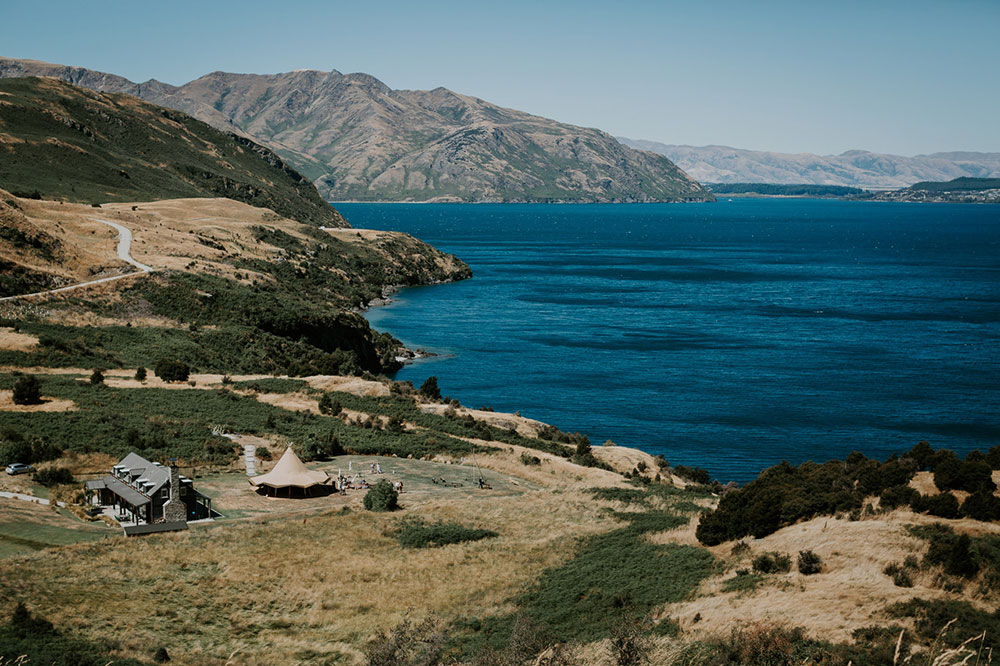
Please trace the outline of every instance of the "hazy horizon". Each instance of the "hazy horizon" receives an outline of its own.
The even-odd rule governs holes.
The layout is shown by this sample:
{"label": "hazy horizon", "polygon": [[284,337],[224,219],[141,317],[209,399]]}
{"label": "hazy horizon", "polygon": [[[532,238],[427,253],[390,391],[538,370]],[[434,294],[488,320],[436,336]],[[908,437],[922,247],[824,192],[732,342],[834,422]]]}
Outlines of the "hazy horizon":
{"label": "hazy horizon", "polygon": [[500,9],[436,2],[416,6],[388,1],[375,9],[341,3],[291,2],[278,11],[263,3],[175,3],[169,8],[123,5],[100,10],[61,0],[44,4],[10,0],[0,32],[6,57],[28,58],[110,72],[140,82],[153,78],[177,86],[216,70],[263,74],[305,69],[368,73],[395,89],[432,89],[440,86],[508,107],[629,138],[692,146],[719,145],[772,152],[835,155],[854,149],[908,156],[955,151],[1000,152],[1000,131],[992,115],[1000,105],[1000,91],[990,82],[987,63],[1000,61],[1000,3],[972,0],[949,3],[887,1],[874,6],[851,2],[818,6],[773,1],[764,8],[724,0],[709,9],[692,2],[626,2],[611,10],[594,2],[533,4],[516,0]]}

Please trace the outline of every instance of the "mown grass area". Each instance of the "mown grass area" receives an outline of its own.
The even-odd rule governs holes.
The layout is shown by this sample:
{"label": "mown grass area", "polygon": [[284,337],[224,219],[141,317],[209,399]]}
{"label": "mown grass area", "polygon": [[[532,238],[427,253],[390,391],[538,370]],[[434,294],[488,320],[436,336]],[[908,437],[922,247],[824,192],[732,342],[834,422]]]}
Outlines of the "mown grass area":
{"label": "mown grass area", "polygon": [[91,541],[104,538],[112,534],[112,530],[104,530],[96,529],[91,530],[73,529],[35,523],[19,522],[0,522],[0,557],[31,552],[47,548],[85,541]]}
{"label": "mown grass area", "polygon": [[[517,613],[458,624],[466,653],[476,653],[487,647],[500,650],[508,642],[519,614],[559,640],[587,642],[607,638],[612,628],[611,618],[619,617],[624,612],[636,617],[642,617],[661,605],[683,600],[715,569],[715,559],[706,549],[680,544],[656,544],[649,541],[647,535],[680,527],[689,523],[690,515],[686,515],[690,499],[681,491],[652,489],[621,492],[614,489],[591,491],[599,497],[619,499],[626,496],[629,503],[643,505],[644,510],[621,512],[608,509],[611,515],[627,524],[623,527],[585,539],[578,545],[575,555],[563,564],[543,572],[534,586],[516,599]],[[663,621],[659,633],[671,633],[676,629],[672,622]]]}

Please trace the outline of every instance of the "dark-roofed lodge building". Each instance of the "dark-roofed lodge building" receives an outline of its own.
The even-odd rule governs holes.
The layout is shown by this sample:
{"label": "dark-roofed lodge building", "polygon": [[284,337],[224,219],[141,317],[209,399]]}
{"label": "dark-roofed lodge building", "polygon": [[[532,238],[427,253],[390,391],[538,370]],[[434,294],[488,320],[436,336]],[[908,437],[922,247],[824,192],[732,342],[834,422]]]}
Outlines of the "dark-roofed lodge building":
{"label": "dark-roofed lodge building", "polygon": [[191,480],[181,475],[175,465],[167,466],[149,461],[135,453],[130,453],[112,468],[111,474],[100,479],[87,481],[85,486],[93,504],[104,507],[115,507],[119,516],[124,516],[126,521],[137,525],[148,524],[179,523],[212,517],[211,499],[195,490]]}

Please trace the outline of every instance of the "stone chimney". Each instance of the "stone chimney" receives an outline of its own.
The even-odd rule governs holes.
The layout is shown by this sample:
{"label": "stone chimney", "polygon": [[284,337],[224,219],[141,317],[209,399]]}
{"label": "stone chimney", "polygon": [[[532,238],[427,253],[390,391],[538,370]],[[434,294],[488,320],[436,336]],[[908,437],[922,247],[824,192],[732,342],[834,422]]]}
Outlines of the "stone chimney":
{"label": "stone chimney", "polygon": [[177,522],[186,522],[187,513],[187,509],[180,493],[181,487],[179,470],[176,464],[176,459],[170,459],[170,498],[163,504],[163,520],[168,523]]}

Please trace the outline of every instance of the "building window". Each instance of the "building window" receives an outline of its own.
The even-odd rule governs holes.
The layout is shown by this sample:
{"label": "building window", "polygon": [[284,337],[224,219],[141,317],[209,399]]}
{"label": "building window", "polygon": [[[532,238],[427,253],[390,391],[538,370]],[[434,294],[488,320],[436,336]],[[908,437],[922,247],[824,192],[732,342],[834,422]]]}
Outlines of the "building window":
{"label": "building window", "polygon": [[161,494],[161,499],[165,500],[169,499],[169,487],[164,487],[161,491],[160,496]]}

